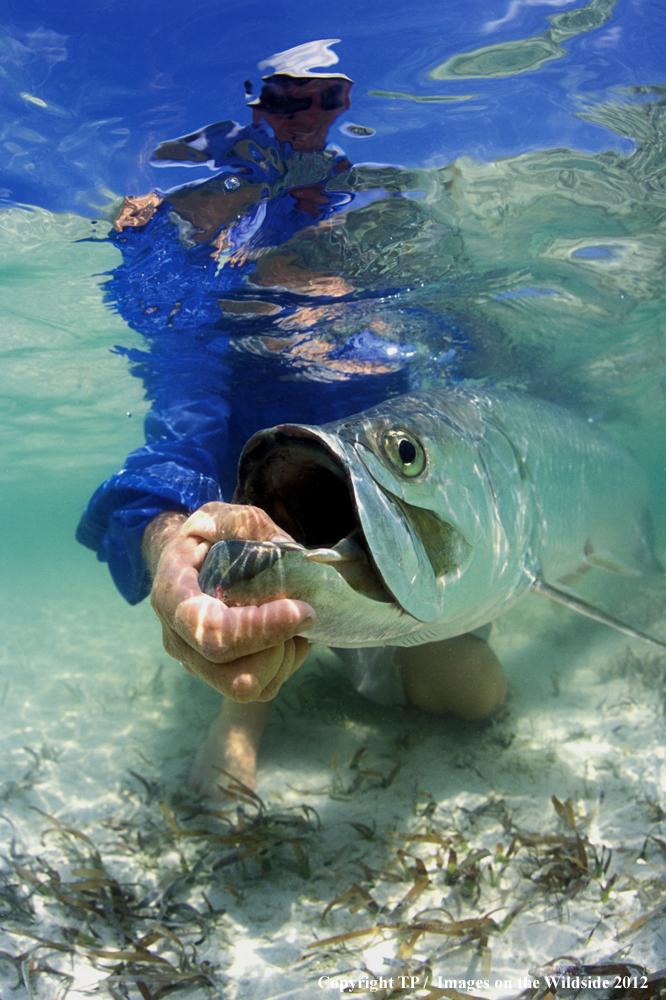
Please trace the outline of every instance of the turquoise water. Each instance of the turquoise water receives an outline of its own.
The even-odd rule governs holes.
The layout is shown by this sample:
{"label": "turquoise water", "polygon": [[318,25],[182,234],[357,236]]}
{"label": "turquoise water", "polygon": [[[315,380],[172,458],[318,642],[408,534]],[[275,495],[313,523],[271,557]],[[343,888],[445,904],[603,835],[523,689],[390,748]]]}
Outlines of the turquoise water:
{"label": "turquoise water", "polygon": [[[86,492],[108,474],[125,449],[136,446],[142,439],[141,416],[145,410],[140,386],[127,377],[124,363],[109,351],[109,344],[128,337],[126,326],[103,305],[98,274],[114,264],[118,255],[108,244],[76,242],[97,231],[90,221],[72,216],[55,216],[39,210],[9,209],[2,213],[3,341],[3,410],[2,433],[3,475],[3,525],[12,577],[4,580],[8,601],[21,605],[32,589],[35,560],[43,546],[54,554],[43,562],[44,583],[50,596],[60,592],[59,579],[71,587],[80,573],[90,572],[90,562],[71,541]],[[104,586],[102,573],[97,581]]]}
{"label": "turquoise water", "polygon": [[[288,251],[367,294],[360,306],[314,296],[299,314],[278,315],[260,332],[307,331],[306,347],[358,333],[359,326],[420,346],[410,376],[416,384],[436,383],[440,373],[432,359],[445,343],[427,318],[445,316],[449,327],[464,331],[469,345],[458,352],[459,374],[525,389],[581,411],[633,450],[650,479],[657,550],[666,562],[666,444],[665,435],[666,105],[661,14],[653,4],[647,10],[588,4],[582,26],[552,19],[562,13],[528,5],[482,13],[469,24],[492,23],[483,33],[451,19],[451,45],[430,41],[423,23],[414,28],[410,52],[400,38],[400,25],[372,49],[372,66],[399,54],[394,71],[355,73],[359,97],[348,117],[378,136],[363,139],[350,130],[335,137],[354,159],[399,165],[357,167],[352,190],[381,189],[407,197],[383,198],[351,213],[328,239],[328,230],[309,231],[291,238]],[[30,808],[43,809],[100,836],[100,821],[131,811],[139,799],[126,774],[147,759],[158,796],[177,797],[202,726],[216,709],[162,652],[157,624],[147,604],[131,610],[116,593],[105,566],[73,541],[81,511],[94,489],[143,443],[142,421],[149,404],[115,345],[145,349],[145,341],[104,301],[104,275],[120,264],[120,253],[105,238],[122,186],[136,195],[149,189],[148,173],[139,155],[150,144],[227,114],[242,115],[222,86],[213,99],[210,85],[200,110],[187,73],[175,66],[176,81],[163,84],[187,92],[186,107],[164,100],[141,127],[140,97],[145,80],[125,83],[133,118],[116,121],[99,98],[87,121],[79,119],[53,144],[48,129],[68,116],[47,115],[49,106],[86,119],[33,65],[58,67],[55,41],[34,50],[33,63],[6,60],[14,100],[23,100],[26,119],[16,121],[6,208],[0,211],[0,466],[2,476],[0,680],[7,763],[0,787],[7,814],[28,858],[39,853],[41,827]],[[564,673],[605,661],[617,648],[603,630],[584,632],[579,647],[562,618],[530,610],[499,631],[510,679],[526,690],[513,717],[539,719],[542,681],[524,680],[535,663],[543,679],[561,653]],[[608,611],[633,615],[637,626],[666,636],[661,584],[636,590],[624,579],[608,593]],[[295,759],[275,781],[300,785],[299,759],[317,742],[317,727],[297,734]],[[239,30],[233,60],[255,72],[255,63],[266,53]],[[57,150],[52,164],[72,171],[50,182],[37,135]],[[663,804],[664,778],[642,778],[632,785],[635,800],[645,779],[645,795]],[[362,68],[366,33],[350,29],[350,61]],[[584,786],[572,769],[572,793],[593,797],[605,789],[591,778]],[[251,359],[257,345],[237,321],[237,348]],[[298,364],[316,392],[321,359]],[[302,943],[302,922],[286,908],[283,924]],[[623,30],[633,57],[630,67],[614,54]],[[188,20],[182,14],[169,37],[171,59]],[[292,25],[270,50],[303,41]],[[19,175],[21,150],[28,150],[36,167]],[[510,794],[520,797],[520,770],[506,778]],[[283,729],[273,739],[282,753],[290,749]],[[310,37],[325,37],[319,10]],[[610,938],[599,946],[598,958],[612,953]],[[28,115],[45,113],[42,132]],[[30,753],[40,764],[28,781]],[[502,105],[515,98],[515,121]],[[418,329],[404,317],[419,315]]]}

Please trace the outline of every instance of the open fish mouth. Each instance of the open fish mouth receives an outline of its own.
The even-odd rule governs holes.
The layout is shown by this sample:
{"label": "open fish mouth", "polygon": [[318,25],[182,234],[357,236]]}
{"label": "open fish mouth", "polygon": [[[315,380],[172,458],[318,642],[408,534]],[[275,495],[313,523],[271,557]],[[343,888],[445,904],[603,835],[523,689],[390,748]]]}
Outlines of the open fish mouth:
{"label": "open fish mouth", "polygon": [[[233,502],[256,506],[265,511],[277,525],[290,535],[308,561],[332,565],[351,587],[377,600],[393,601],[374,566],[360,521],[350,473],[339,444],[330,447],[309,428],[297,425],[282,425],[276,428],[256,434],[245,446],[238,470],[238,486]],[[238,565],[231,573],[246,575],[256,570]]]}
{"label": "open fish mouth", "polygon": [[426,507],[413,506],[391,490],[392,480],[372,448],[373,433],[350,422],[321,428],[287,424],[256,433],[246,444],[239,463],[236,502],[254,505],[262,509],[292,537],[307,561],[330,564],[352,589],[373,600],[392,602],[418,621],[433,622],[443,614],[444,590],[438,578],[458,569],[468,549],[463,537],[442,516]]}

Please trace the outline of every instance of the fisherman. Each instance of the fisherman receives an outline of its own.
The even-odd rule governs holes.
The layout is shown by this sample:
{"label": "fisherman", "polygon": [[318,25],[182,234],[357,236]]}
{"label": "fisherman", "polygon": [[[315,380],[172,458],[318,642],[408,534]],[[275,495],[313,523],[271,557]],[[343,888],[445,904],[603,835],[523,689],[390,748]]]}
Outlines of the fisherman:
{"label": "fisherman", "polygon": [[[83,516],[76,536],[108,563],[119,590],[133,604],[151,592],[151,602],[162,625],[165,651],[224,696],[222,709],[192,768],[190,783],[203,793],[218,796],[221,768],[254,787],[257,751],[271,700],[308,654],[307,631],[314,619],[314,609],[297,600],[280,600],[258,607],[229,608],[200,592],[197,573],[211,544],[223,538],[285,540],[285,532],[259,509],[222,502],[232,496],[236,456],[249,434],[279,418],[317,423],[363,409],[404,388],[400,350],[365,331],[365,354],[335,358],[330,343],[262,337],[261,348],[267,364],[285,348],[319,364],[360,378],[304,383],[271,381],[267,400],[238,398],[238,384],[247,365],[221,330],[224,316],[264,314],[276,307],[260,290],[270,288],[337,299],[353,291],[349,281],[298,260],[280,250],[294,234],[325,229],[356,197],[341,181],[351,166],[342,152],[326,144],[329,127],[348,106],[352,81],[341,73],[315,73],[292,61],[299,48],[275,57],[277,71],[264,78],[260,96],[252,101],[252,125],[242,127],[227,121],[159,146],[151,160],[157,166],[173,163],[209,166],[216,173],[211,180],[124,202],[115,223],[117,244],[125,257],[109,284],[110,295],[129,324],[151,339],[151,352],[127,351],[136,373],[142,376],[155,403],[146,420],[146,445],[129,456],[124,468],[96,491]],[[500,664],[483,637],[469,635],[413,648],[350,651],[348,661],[358,689],[383,705],[408,702],[428,711],[476,719],[492,713],[505,698],[506,684]],[[259,290],[254,299],[247,294],[248,282]],[[324,46],[317,53],[338,59]],[[267,366],[264,382],[275,377]],[[323,57],[311,65],[329,66]]]}

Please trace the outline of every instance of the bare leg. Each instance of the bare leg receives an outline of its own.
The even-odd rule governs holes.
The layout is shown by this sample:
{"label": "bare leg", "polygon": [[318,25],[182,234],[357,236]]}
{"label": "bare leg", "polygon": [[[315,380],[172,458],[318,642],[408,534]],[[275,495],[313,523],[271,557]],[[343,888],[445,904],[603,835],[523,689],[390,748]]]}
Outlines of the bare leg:
{"label": "bare leg", "polygon": [[395,649],[395,662],[399,666],[407,700],[419,708],[433,714],[450,713],[467,720],[481,719],[495,711],[503,702],[507,692],[507,684],[500,662],[484,640],[470,634],[466,634],[451,639],[419,646]]}
{"label": "bare leg", "polygon": [[208,735],[198,752],[189,775],[189,785],[201,793],[215,799],[222,798],[218,786],[228,784],[228,779],[221,771],[227,771],[253,790],[256,786],[256,764],[260,740],[270,713],[270,703],[262,702],[238,703],[225,697],[219,716],[210,727]]}

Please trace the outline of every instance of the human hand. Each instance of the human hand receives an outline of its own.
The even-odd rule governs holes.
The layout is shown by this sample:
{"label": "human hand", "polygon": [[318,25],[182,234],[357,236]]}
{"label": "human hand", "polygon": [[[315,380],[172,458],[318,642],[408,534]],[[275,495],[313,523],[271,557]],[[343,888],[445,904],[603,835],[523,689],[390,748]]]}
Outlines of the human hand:
{"label": "human hand", "polygon": [[153,216],[163,199],[154,192],[147,195],[138,197],[126,196],[123,201],[113,223],[114,228],[120,232],[129,227],[140,227],[146,225]]}
{"label": "human hand", "polygon": [[315,614],[313,609],[302,601],[283,599],[260,606],[228,607],[216,598],[203,594],[198,585],[198,574],[206,554],[215,542],[230,538],[282,541],[291,540],[262,510],[254,507],[213,502],[203,506],[190,517],[172,512],[160,515],[145,529],[143,552],[153,577],[151,604],[162,624],[164,647],[167,653],[182,662],[186,670],[205,681],[221,693],[239,702],[269,701],[276,695],[280,687],[305,660],[309,644],[299,633],[313,626]]}

